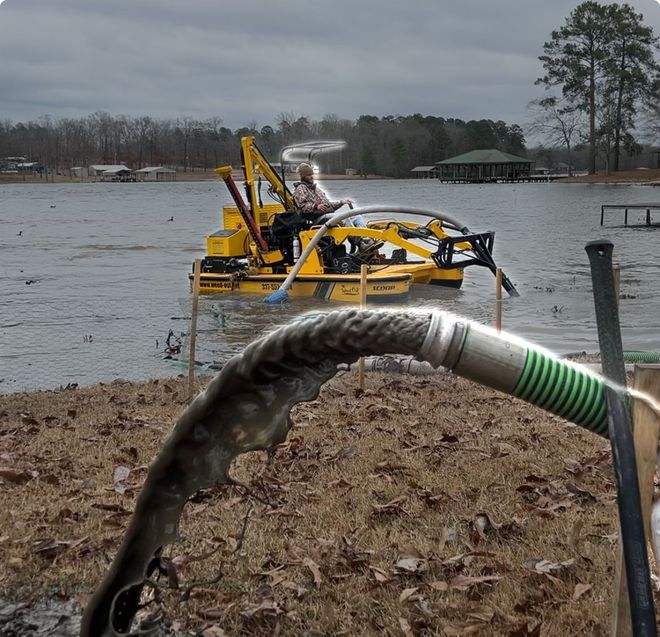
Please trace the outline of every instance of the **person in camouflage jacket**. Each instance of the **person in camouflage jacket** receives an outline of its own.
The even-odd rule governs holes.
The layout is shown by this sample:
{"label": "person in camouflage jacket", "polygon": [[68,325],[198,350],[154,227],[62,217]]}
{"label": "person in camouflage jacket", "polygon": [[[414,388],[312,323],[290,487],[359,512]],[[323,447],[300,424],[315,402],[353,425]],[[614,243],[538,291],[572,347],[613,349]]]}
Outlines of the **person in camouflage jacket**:
{"label": "person in camouflage jacket", "polygon": [[338,201],[330,201],[326,194],[314,183],[314,177],[313,168],[307,163],[301,163],[297,168],[300,178],[300,182],[297,182],[293,195],[294,200],[300,214],[307,219],[315,220],[323,215],[334,212],[346,204],[352,204],[351,199],[345,199]]}
{"label": "person in camouflage jacket", "polygon": [[[326,214],[333,213],[345,204],[352,205],[352,199],[343,199],[339,201],[331,201],[327,196],[314,182],[313,168],[308,163],[301,163],[297,169],[301,181],[296,183],[293,195],[294,201],[299,213],[305,218],[314,221]],[[360,252],[365,260],[377,257],[377,249],[383,245],[383,241],[375,241],[369,238],[348,237],[353,249]],[[342,226],[366,227],[366,222],[360,215],[343,220]]]}

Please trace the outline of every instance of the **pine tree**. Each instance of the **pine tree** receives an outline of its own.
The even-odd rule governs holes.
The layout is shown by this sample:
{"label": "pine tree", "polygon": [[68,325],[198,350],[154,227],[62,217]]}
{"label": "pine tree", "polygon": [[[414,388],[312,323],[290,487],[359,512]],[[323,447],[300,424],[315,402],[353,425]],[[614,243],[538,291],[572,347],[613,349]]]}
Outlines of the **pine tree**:
{"label": "pine tree", "polygon": [[573,106],[586,114],[588,125],[589,173],[596,173],[596,156],[598,147],[604,153],[606,165],[610,167],[610,154],[614,154],[613,168],[618,171],[622,144],[626,148],[635,148],[635,141],[632,134],[638,109],[642,103],[657,100],[657,76],[660,68],[653,55],[659,46],[651,28],[642,24],[643,17],[626,4],[601,5],[593,0],[586,0],[570,14],[561,28],[551,33],[551,40],[543,44],[544,54],[540,58],[546,74],[536,81],[547,88],[560,87],[564,98]]}
{"label": "pine tree", "polygon": [[621,144],[634,145],[634,138],[631,131],[635,128],[635,118],[639,104],[643,101],[656,99],[654,80],[660,69],[654,57],[654,51],[658,49],[658,40],[653,34],[653,29],[642,24],[643,16],[636,13],[629,4],[613,4],[608,7],[612,29],[612,41],[611,54],[607,62],[607,82],[606,91],[611,97],[614,107],[612,126],[613,171],[619,171]]}
{"label": "pine tree", "polygon": [[596,127],[597,89],[606,74],[606,63],[612,38],[607,8],[592,0],[588,0],[581,4],[569,15],[563,27],[552,32],[550,41],[543,44],[544,54],[539,57],[547,74],[535,82],[549,87],[560,86],[564,96],[587,114],[588,122],[589,174],[596,173],[596,152],[597,134]]}

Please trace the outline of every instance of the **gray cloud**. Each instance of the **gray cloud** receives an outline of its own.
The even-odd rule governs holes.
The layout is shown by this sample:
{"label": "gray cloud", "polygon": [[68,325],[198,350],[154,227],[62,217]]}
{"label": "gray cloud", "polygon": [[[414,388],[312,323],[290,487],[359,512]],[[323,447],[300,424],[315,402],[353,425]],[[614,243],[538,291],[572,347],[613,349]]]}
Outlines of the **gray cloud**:
{"label": "gray cloud", "polygon": [[[296,0],[261,1],[253,0],[117,0],[110,2],[74,0],[5,0],[0,9],[0,116],[21,122],[47,114],[57,117],[85,115],[98,110],[130,115],[219,117],[232,129],[252,121],[272,125],[279,112],[291,112],[317,119],[330,112],[352,120],[362,114],[386,115],[421,113],[468,119],[485,117],[523,124],[527,117],[526,104],[541,92],[533,83],[542,71],[537,58],[544,42],[578,3],[574,0],[421,0],[403,3],[398,0],[335,0],[331,3]],[[660,35],[660,5],[654,0],[634,0],[631,4],[645,15],[646,21]]]}

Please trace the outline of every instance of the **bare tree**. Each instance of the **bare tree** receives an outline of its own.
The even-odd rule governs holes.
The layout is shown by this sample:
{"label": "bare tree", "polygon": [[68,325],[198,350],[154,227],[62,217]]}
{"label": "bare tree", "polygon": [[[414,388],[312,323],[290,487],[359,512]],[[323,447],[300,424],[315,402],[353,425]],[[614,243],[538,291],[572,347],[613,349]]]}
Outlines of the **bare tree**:
{"label": "bare tree", "polygon": [[572,154],[574,143],[584,125],[584,116],[580,109],[564,98],[560,98],[552,96],[538,99],[531,102],[528,107],[532,114],[533,119],[527,128],[530,134],[537,134],[543,137],[548,144],[555,146],[560,146],[566,149],[569,176],[572,176],[573,165]]}

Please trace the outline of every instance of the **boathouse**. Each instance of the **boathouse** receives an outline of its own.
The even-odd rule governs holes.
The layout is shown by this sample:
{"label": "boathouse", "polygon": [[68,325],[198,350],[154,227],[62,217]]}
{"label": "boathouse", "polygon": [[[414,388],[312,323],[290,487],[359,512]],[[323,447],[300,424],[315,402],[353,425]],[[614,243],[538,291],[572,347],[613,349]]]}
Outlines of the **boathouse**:
{"label": "boathouse", "polygon": [[136,178],[132,170],[122,165],[120,166],[113,166],[100,172],[98,171],[95,173],[100,177],[101,181],[110,182],[135,182]]}
{"label": "boathouse", "polygon": [[176,171],[166,167],[159,166],[157,167],[147,167],[134,171],[138,181],[174,181],[176,178]]}
{"label": "boathouse", "polygon": [[534,161],[495,149],[482,149],[473,151],[436,163],[435,166],[438,178],[442,181],[457,183],[478,183],[524,181],[529,181],[533,171]]}
{"label": "boathouse", "polygon": [[412,171],[414,177],[420,179],[424,179],[435,178],[437,175],[435,165],[429,166],[418,166],[410,170]]}
{"label": "boathouse", "polygon": [[115,173],[119,171],[127,171],[131,172],[129,168],[124,165],[90,165],[88,171],[88,175],[91,177],[99,177],[107,173],[108,174]]}

